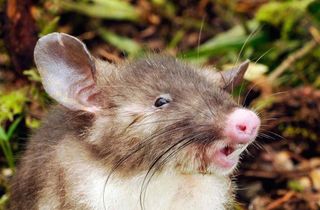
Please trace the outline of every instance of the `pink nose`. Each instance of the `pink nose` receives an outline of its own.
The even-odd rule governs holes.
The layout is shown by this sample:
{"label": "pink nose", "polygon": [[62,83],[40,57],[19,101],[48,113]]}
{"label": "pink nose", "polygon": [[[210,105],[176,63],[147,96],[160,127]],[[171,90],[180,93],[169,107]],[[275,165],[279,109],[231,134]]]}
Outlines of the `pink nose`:
{"label": "pink nose", "polygon": [[254,140],[257,135],[260,125],[260,120],[256,114],[250,110],[237,108],[239,109],[234,110],[227,118],[226,125],[224,132],[225,136],[230,139],[233,143],[238,143],[245,144],[250,142]]}

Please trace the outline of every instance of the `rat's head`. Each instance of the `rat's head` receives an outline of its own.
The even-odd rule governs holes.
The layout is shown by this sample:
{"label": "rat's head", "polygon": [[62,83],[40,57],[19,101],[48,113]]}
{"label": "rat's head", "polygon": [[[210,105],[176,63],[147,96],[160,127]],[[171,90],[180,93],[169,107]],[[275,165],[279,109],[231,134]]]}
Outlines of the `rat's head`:
{"label": "rat's head", "polygon": [[254,112],[241,107],[233,101],[229,93],[241,80],[248,66],[248,61],[239,66],[224,72],[215,72],[211,70],[197,69],[171,57],[155,56],[116,66],[94,60],[82,42],[71,36],[59,33],[54,33],[44,37],[39,40],[35,49],[35,60],[43,81],[44,87],[47,93],[68,109],[90,113],[94,116],[93,126],[89,129],[87,141],[92,145],[93,151],[115,169],[128,169],[132,171],[138,171],[147,170],[151,167],[156,168],[172,168],[182,173],[209,173],[228,174],[236,167],[241,152],[256,138],[260,124],[260,120]]}

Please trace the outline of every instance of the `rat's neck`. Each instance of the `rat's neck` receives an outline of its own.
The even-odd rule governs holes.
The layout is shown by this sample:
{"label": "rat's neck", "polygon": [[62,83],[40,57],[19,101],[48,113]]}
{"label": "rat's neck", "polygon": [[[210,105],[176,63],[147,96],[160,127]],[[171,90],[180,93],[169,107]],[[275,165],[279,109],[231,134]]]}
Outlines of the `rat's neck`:
{"label": "rat's neck", "polygon": [[[105,187],[105,181],[105,176],[100,176],[93,177],[90,175],[82,177],[89,180],[83,180],[82,185],[84,196],[89,208],[94,209],[102,209],[104,204],[106,209],[111,210],[141,210],[140,194],[145,195],[142,203],[145,210],[203,210],[212,209],[223,210],[228,209],[232,202],[232,192],[231,183],[229,179],[225,177],[221,177],[210,175],[186,175],[171,173],[166,173],[153,176],[151,181],[142,190],[141,188],[145,175],[144,174],[126,179],[114,177],[109,180]],[[106,186],[104,196],[105,199],[103,204],[101,193]],[[88,173],[92,174],[92,170]]]}
{"label": "rat's neck", "polygon": [[[74,152],[69,151],[65,154],[59,150],[59,158],[63,158],[60,162],[65,169],[65,178],[69,183],[70,189],[67,189],[71,196],[67,196],[72,199],[71,203],[82,203],[89,209],[105,209],[104,206],[109,210],[140,210],[140,196],[142,183],[145,177],[146,171],[137,175],[124,178],[115,173],[111,177],[106,185],[105,184],[108,174],[108,170],[101,163],[88,159],[85,153],[77,151],[77,146],[72,147]],[[220,210],[229,209],[228,206],[233,200],[231,182],[229,177],[225,176],[194,174],[183,175],[173,170],[166,170],[166,172],[162,172],[153,176],[151,180],[141,191],[145,193],[144,206],[144,210],[200,210],[215,209]],[[74,161],[77,164],[66,164]],[[105,205],[103,202],[103,191]]]}
{"label": "rat's neck", "polygon": [[129,209],[140,210],[140,196],[141,190],[145,198],[143,200],[144,209],[149,210],[161,210],[165,209],[172,210],[192,210],[196,209],[199,210],[216,209],[223,210],[231,202],[232,198],[231,182],[228,178],[211,175],[203,175],[199,174],[195,175],[185,175],[173,173],[164,173],[157,175],[155,175],[147,186],[141,189],[141,186],[145,176],[144,174],[127,180],[112,180],[108,185],[106,191],[105,200],[108,207],[107,209]]}

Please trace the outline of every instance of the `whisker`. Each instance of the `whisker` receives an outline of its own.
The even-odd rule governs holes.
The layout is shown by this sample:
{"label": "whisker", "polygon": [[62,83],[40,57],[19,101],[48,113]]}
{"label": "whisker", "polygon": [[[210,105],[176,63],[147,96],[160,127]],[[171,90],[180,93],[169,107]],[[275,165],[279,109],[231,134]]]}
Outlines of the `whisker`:
{"label": "whisker", "polygon": [[247,92],[243,100],[243,102],[242,106],[246,107],[245,106],[245,103],[249,95],[254,88],[257,87],[258,83],[257,83],[253,85]]}
{"label": "whisker", "polygon": [[284,137],[274,132],[270,131],[264,131],[267,132],[271,134],[276,136],[282,140],[286,140]]}
{"label": "whisker", "polygon": [[[104,184],[103,191],[103,205],[105,210],[106,210],[105,197],[105,193],[107,184],[112,175],[116,170],[117,168],[121,166],[121,164],[125,162],[127,160],[133,155],[140,150],[144,148],[144,147],[148,145],[145,143],[151,143],[149,142],[152,138],[153,141],[157,137],[167,133],[168,131],[167,127],[164,127],[154,134],[147,138],[143,141],[134,147],[132,152],[125,156],[120,159],[117,164],[114,165],[111,169],[109,174],[108,175]],[[180,129],[179,127],[175,130],[179,130]],[[171,131],[174,130],[176,129],[172,129]]]}
{"label": "whisker", "polygon": [[262,137],[268,139],[275,140],[275,138],[274,138],[269,135],[262,133],[261,133],[257,136]]}
{"label": "whisker", "polygon": [[277,92],[270,95],[270,96],[274,96],[284,94],[290,92],[288,91],[279,91],[281,92]]}
{"label": "whisker", "polygon": [[257,64],[259,61],[261,59],[266,55],[272,50],[275,49],[273,47],[271,48],[262,54],[254,63]]}
{"label": "whisker", "polygon": [[[260,30],[258,26],[256,29],[251,32],[247,38],[242,46],[235,62],[234,66],[236,66],[238,62],[245,47],[248,41],[252,38],[254,34]],[[244,82],[242,82],[240,88],[238,99],[238,105],[240,105],[240,100],[241,94],[243,87]],[[232,85],[232,93],[234,88]],[[264,54],[261,56],[260,57],[264,56]]]}
{"label": "whisker", "polygon": [[[174,114],[179,114],[179,113],[183,114],[187,111],[189,110],[193,110],[196,111],[197,115],[201,115],[206,117],[207,119],[211,119],[211,116],[206,113],[205,112],[205,111],[193,106],[192,104],[181,101],[179,101],[179,106],[180,106],[187,109],[186,110],[178,112],[176,111],[174,111]],[[115,112],[117,112],[117,114],[124,114],[135,115],[126,111],[122,111],[116,107],[117,108],[113,108],[113,112],[112,112],[109,112],[112,114],[106,114],[103,116],[111,116],[115,115],[112,113]],[[150,116],[156,113],[154,110],[149,110],[145,113],[150,114],[146,116]],[[169,113],[168,111],[167,113]]]}
{"label": "whisker", "polygon": [[202,100],[206,105],[210,112],[212,116],[216,116],[215,115],[207,101],[206,101],[204,97],[201,93],[200,90],[199,90],[194,82],[194,80],[192,83],[194,87],[198,93]]}
{"label": "whisker", "polygon": [[248,42],[253,36],[254,35],[260,30],[261,30],[262,27],[258,26],[256,29],[251,32],[245,41],[243,45],[240,50],[239,54],[238,55],[235,63],[234,66],[236,66],[245,47]]}
{"label": "whisker", "polygon": [[[254,63],[257,64],[260,59],[261,59],[272,50],[274,49],[272,48],[271,48],[268,50],[259,57]],[[242,82],[240,88],[238,99],[238,105],[240,105],[241,92],[242,92],[244,82]],[[241,52],[243,49],[242,47],[240,52],[241,54]],[[237,59],[238,60],[240,56],[240,54],[239,55]],[[238,62],[237,60],[236,63]],[[245,100],[244,101],[245,103]]]}
{"label": "whisker", "polygon": [[237,102],[237,105],[240,105],[241,96],[241,92],[242,92],[244,86],[244,82],[242,82],[240,88]]}
{"label": "whisker", "polygon": [[[259,85],[263,84],[263,83],[267,81],[261,81],[256,83],[252,86],[251,87],[247,92],[247,94],[246,94],[244,99],[243,102],[244,103],[246,103],[244,102],[248,99],[247,98],[253,89]],[[267,95],[269,96],[273,96],[278,94],[282,94],[288,91],[281,91],[283,92],[278,92],[273,94]],[[244,106],[244,104],[242,105]]]}
{"label": "whisker", "polygon": [[[205,113],[204,110],[202,110],[198,108],[193,107],[191,104],[187,103],[179,102],[179,105],[187,105],[183,107],[189,107],[191,110],[191,108],[196,111],[199,112],[197,113],[203,115],[209,119],[211,119],[211,116]],[[184,113],[183,111],[182,113]]]}
{"label": "whisker", "polygon": [[202,33],[203,27],[204,27],[205,15],[204,15],[202,19],[199,33],[197,44],[197,59],[199,59],[199,55],[200,45]]}
{"label": "whisker", "polygon": [[262,121],[273,121],[279,119],[278,117],[273,117],[269,118],[263,118]]}
{"label": "whisker", "polygon": [[[153,135],[152,135],[143,141],[133,148],[133,151],[129,154],[121,158],[116,165],[113,166],[110,171],[109,175],[108,175],[104,184],[103,191],[103,203],[104,207],[106,206],[104,197],[107,184],[112,175],[116,170],[123,163],[127,160],[134,154],[145,147],[157,140],[156,136],[157,137],[158,137],[162,135],[173,131],[186,130],[194,127],[193,125],[189,125],[191,126],[173,128],[173,129],[168,128],[168,126],[161,129],[156,133]],[[204,125],[198,125],[198,127],[202,126],[206,126]]]}
{"label": "whisker", "polygon": [[[153,161],[146,174],[143,181],[141,186],[140,197],[140,204],[142,209],[144,209],[144,208],[143,204],[145,199],[147,186],[148,186],[152,178],[156,172],[163,164],[163,163],[175,154],[176,154],[176,152],[181,150],[181,148],[183,148],[191,143],[195,137],[201,135],[199,134],[195,136],[188,136],[179,140],[179,141],[171,146],[160,155]],[[183,142],[186,141],[185,143],[184,143],[177,149],[170,153],[169,152],[174,148]],[[167,153],[169,155],[162,160],[161,160]],[[157,163],[158,165],[159,166],[155,167]],[[160,163],[159,165],[159,161],[161,161]],[[149,176],[149,174],[151,174],[150,177]]]}
{"label": "whisker", "polygon": [[258,149],[261,150],[265,149],[264,148],[263,145],[258,142],[259,141],[255,141],[252,143],[252,147],[253,146]]}
{"label": "whisker", "polygon": [[143,123],[139,124],[133,124],[132,127],[137,127],[146,125],[155,124],[162,123],[166,122],[175,121],[185,120],[185,118],[171,118],[173,119],[158,120],[150,122]]}

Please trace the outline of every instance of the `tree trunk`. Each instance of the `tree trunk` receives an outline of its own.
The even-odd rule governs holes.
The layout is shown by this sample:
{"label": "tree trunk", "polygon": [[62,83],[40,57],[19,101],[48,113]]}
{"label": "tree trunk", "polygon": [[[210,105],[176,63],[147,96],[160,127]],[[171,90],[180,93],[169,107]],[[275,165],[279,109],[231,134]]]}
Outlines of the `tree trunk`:
{"label": "tree trunk", "polygon": [[16,74],[18,77],[22,77],[22,70],[29,69],[33,64],[33,51],[38,37],[37,28],[34,20],[31,13],[31,9],[33,4],[32,0],[8,0],[6,6],[5,18],[4,29],[4,35],[5,45],[10,55],[11,61]]}

